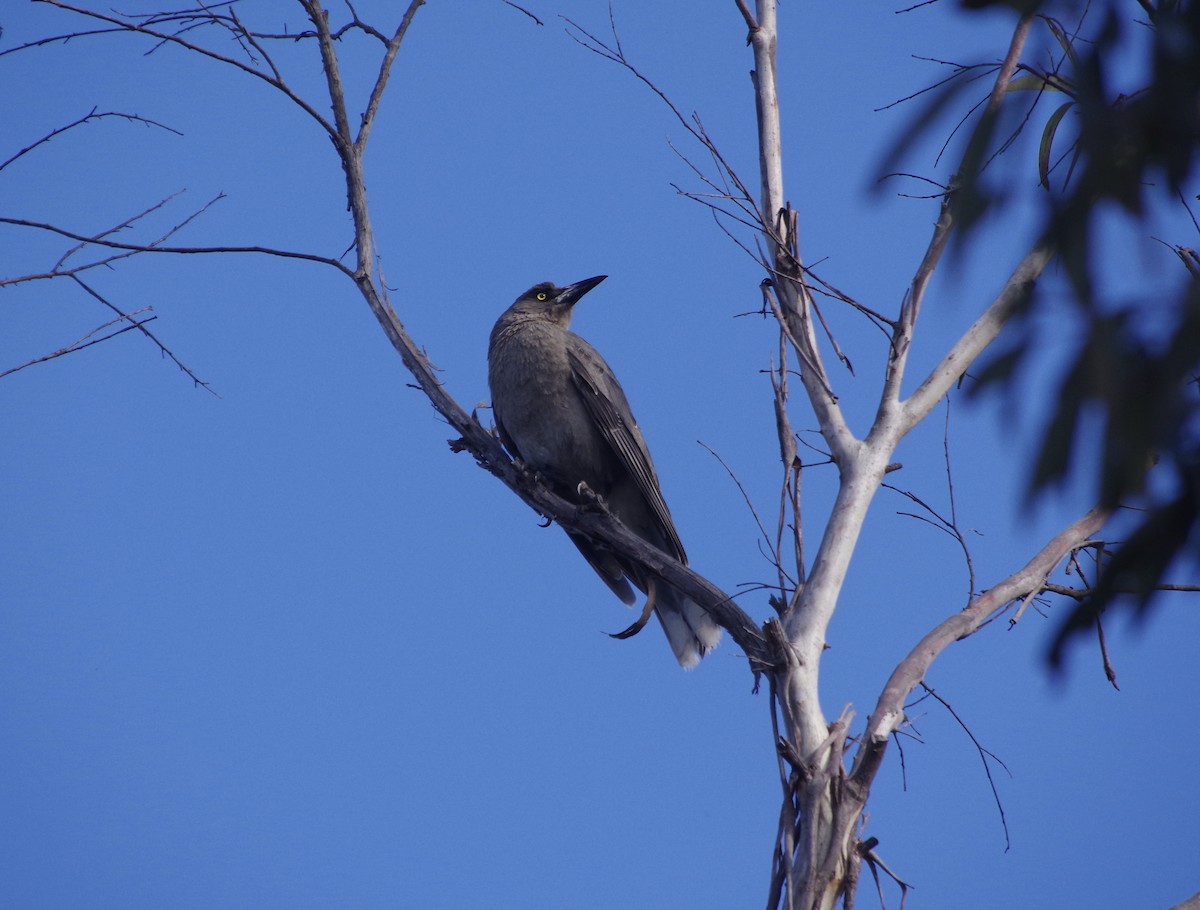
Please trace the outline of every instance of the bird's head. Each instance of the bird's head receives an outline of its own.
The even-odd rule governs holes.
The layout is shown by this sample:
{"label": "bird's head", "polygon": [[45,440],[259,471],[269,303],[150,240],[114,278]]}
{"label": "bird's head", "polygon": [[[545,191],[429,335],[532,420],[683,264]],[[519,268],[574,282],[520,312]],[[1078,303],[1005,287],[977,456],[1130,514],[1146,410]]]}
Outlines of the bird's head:
{"label": "bird's head", "polygon": [[600,275],[563,287],[559,287],[550,282],[544,282],[536,285],[521,295],[514,303],[511,309],[516,311],[533,314],[566,327],[569,323],[572,308],[582,297],[608,276]]}

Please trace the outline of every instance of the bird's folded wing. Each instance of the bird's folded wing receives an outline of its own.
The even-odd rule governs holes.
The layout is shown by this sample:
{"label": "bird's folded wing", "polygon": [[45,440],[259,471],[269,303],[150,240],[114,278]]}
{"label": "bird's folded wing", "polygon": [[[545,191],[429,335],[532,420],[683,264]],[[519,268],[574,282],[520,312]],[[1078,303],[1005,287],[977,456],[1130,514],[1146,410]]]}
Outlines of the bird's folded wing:
{"label": "bird's folded wing", "polygon": [[660,524],[664,537],[674,548],[673,556],[686,563],[686,555],[662,495],[648,450],[622,389],[605,361],[589,344],[577,336],[571,336],[568,346],[568,356],[575,384],[594,423],[626,469]]}

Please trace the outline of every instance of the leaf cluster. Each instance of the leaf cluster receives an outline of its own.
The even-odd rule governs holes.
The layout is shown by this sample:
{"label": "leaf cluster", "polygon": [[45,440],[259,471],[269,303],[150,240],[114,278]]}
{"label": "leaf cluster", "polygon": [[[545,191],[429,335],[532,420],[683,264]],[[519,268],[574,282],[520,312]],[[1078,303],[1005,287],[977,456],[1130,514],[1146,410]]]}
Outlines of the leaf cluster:
{"label": "leaf cluster", "polygon": [[[1104,3],[1022,2],[1020,10],[1042,22],[1061,52],[1048,67],[1027,67],[1009,91],[1034,91],[1056,105],[1045,122],[1038,151],[1041,237],[1056,250],[1067,282],[1074,348],[1058,383],[1028,483],[1031,495],[1062,484],[1082,465],[1093,471],[1098,501],[1107,507],[1136,506],[1140,513],[1126,542],[1111,552],[1091,593],[1076,605],[1059,630],[1049,654],[1053,665],[1061,662],[1066,644],[1079,632],[1091,628],[1105,608],[1131,609],[1143,617],[1171,569],[1197,566],[1196,540],[1200,523],[1200,269],[1193,249],[1168,241],[1183,265],[1176,274],[1155,277],[1155,291],[1131,302],[1114,302],[1106,292],[1101,220],[1116,213],[1124,225],[1146,234],[1150,213],[1165,202],[1189,208],[1200,143],[1200,3],[1143,1],[1133,17],[1128,2]],[[1014,322],[1009,345],[985,366],[973,391],[999,387],[1011,392],[1027,369],[1036,340],[1035,317],[1059,302],[1035,290]],[[1144,84],[1132,91],[1118,92],[1132,51],[1146,63]],[[978,175],[959,175],[974,204],[982,210],[990,200],[972,182]],[[1069,161],[1057,189],[1054,170]],[[996,2],[965,3],[976,9],[997,6]]]}

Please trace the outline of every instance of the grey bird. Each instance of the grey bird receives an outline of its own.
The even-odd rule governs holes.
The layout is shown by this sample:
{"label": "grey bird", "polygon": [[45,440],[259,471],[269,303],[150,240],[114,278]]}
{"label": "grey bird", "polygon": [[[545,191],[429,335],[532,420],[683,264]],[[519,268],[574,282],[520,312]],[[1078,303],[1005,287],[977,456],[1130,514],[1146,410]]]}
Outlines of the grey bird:
{"label": "grey bird", "polygon": [[[589,343],[568,330],[574,304],[608,276],[597,276],[562,288],[546,281],[527,290],[500,316],[490,334],[488,358],[494,420],[506,448],[561,496],[575,503],[586,503],[589,491],[600,496],[612,514],[639,537],[685,564],[687,557],[661,492],[649,451],[622,389],[608,364]],[[703,608],[674,588],[660,582],[637,565],[578,533],[566,532],[602,580],[627,605],[636,601],[630,582],[648,596],[641,618],[617,637],[628,637],[641,629],[653,611],[658,617],[679,663],[689,669],[719,641],[721,629]]]}

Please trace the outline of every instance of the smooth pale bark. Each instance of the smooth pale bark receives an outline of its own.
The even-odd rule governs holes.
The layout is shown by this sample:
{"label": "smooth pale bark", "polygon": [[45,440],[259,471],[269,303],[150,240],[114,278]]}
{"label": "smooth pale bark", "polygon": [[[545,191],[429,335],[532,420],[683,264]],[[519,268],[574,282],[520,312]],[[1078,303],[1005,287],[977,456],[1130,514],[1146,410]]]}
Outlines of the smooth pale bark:
{"label": "smooth pale bark", "polygon": [[[818,312],[802,261],[798,214],[786,203],[778,89],[776,0],[734,1],[745,22],[753,57],[760,172],[759,200],[754,200],[699,124],[670,109],[711,155],[737,194],[726,197],[739,221],[757,227],[766,277],[764,297],[780,326],[780,362],[771,366],[784,483],[778,529],[793,524],[795,566],[782,566],[783,544],[777,544],[782,594],[777,618],[760,625],[711,582],[630,532],[603,509],[579,507],[560,498],[510,459],[494,435],[445,391],[423,350],[391,307],[375,255],[363,163],[366,146],[393,63],[422,0],[412,0],[390,36],[356,20],[343,28],[361,28],[383,45],[378,74],[360,112],[353,116],[341,79],[338,56],[340,33],[331,32],[328,15],[317,0],[300,0],[315,30],[297,38],[316,42],[329,96],[311,104],[285,82],[259,37],[224,7],[186,11],[187,22],[211,24],[243,41],[265,64],[258,68],[202,46],[192,29],[175,31],[170,18],[154,24],[47,0],[61,9],[204,56],[272,86],[331,140],[341,162],[354,229],[354,268],[327,256],[254,247],[187,248],[123,243],[105,235],[85,237],[51,225],[0,219],[117,251],[162,254],[249,253],[304,260],[332,267],[353,282],[418,386],[458,435],[450,448],[469,453],[535,511],[632,559],[703,606],[728,632],[747,657],[750,670],[769,684],[783,795],[768,906],[830,910],[840,901],[852,904],[861,860],[873,857],[857,836],[859,822],[891,735],[904,723],[904,703],[938,656],[954,642],[973,633],[1013,601],[1037,594],[1063,558],[1098,531],[1109,516],[1098,508],[1077,519],[1041,547],[1023,567],[935,625],[892,672],[846,766],[853,713],[848,707],[832,724],[820,708],[819,678],[826,630],[836,608],[869,507],[901,439],[927,415],[1002,330],[1054,254],[1052,248],[1038,243],[1025,255],[967,331],[905,400],[899,395],[926,288],[955,226],[952,191],[945,198],[931,240],[894,321],[878,317],[892,329],[878,407],[871,428],[861,440],[848,427],[823,359]],[[838,494],[810,565],[806,565],[800,518],[799,470],[788,400],[788,370],[800,375],[805,397],[838,470]],[[1018,62],[1031,20],[1020,20],[982,116],[995,114]],[[670,105],[669,99],[625,59],[618,41],[612,49],[585,33],[592,49],[627,67]],[[800,581],[787,591],[785,577]]]}
{"label": "smooth pale bark", "polygon": [[[953,193],[946,195],[929,245],[894,323],[876,419],[862,440],[849,430],[824,364],[818,334],[816,309],[800,254],[799,215],[786,204],[778,90],[776,0],[757,0],[753,14],[743,0],[734,0],[747,25],[753,54],[761,189],[759,212],[765,266],[778,303],[774,311],[792,351],[809,403],[839,474],[837,495],[811,566],[791,569],[792,577],[804,579],[782,612],[773,642],[772,692],[782,721],[781,750],[789,767],[783,772],[785,795],[768,906],[829,910],[842,898],[852,903],[861,855],[856,829],[890,734],[903,722],[903,700],[921,681],[929,663],[956,639],[971,633],[1008,599],[997,600],[1002,590],[1014,598],[1038,590],[1059,559],[1095,531],[1107,516],[1093,511],[1049,542],[1033,563],[930,632],[890,679],[856,754],[853,774],[846,771],[843,755],[850,712],[831,725],[821,711],[819,695],[820,665],[827,627],[833,615],[868,511],[899,441],[922,420],[999,333],[1051,258],[1052,250],[1039,244],[1020,262],[993,301],[906,401],[899,395],[925,289],[954,228]],[[1028,16],[1019,23],[983,115],[997,111],[1020,56],[1031,23]],[[790,434],[791,420],[777,416],[778,432]],[[793,451],[781,437],[781,452]],[[1044,573],[1039,560],[1051,562]]]}

